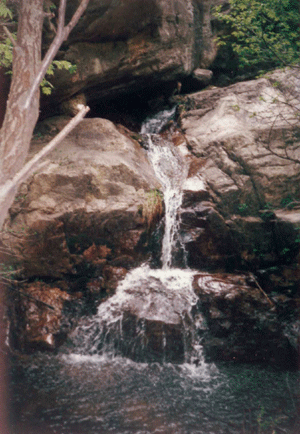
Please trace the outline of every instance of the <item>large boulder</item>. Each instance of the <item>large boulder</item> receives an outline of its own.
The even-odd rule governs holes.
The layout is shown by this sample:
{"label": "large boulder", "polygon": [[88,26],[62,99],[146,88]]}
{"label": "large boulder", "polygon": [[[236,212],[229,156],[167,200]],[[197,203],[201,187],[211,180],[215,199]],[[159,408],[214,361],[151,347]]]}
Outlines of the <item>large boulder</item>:
{"label": "large boulder", "polygon": [[[29,294],[38,292],[37,300],[63,299],[61,295],[78,293],[85,296],[85,303],[92,299],[97,300],[105,294],[112,294],[120,281],[130,269],[138,265],[149,257],[148,246],[151,232],[143,212],[152,191],[160,186],[146,157],[144,150],[136,140],[136,136],[123,128],[118,129],[108,119],[84,119],[74,130],[49,156],[41,167],[19,189],[2,233],[2,243],[15,253],[13,267],[19,270],[19,278],[31,281],[35,279],[54,283],[54,288],[41,284],[38,289],[24,285],[23,291]],[[18,301],[19,310],[28,323],[27,331],[19,334],[18,347],[39,346],[54,348],[60,341],[54,337],[62,334],[60,330],[61,304],[52,319],[52,310],[44,307],[45,313],[30,299],[25,296]],[[32,144],[30,157],[34,155],[69,119],[58,118],[41,124]],[[17,321],[12,326],[14,335],[21,326]],[[94,308],[91,303],[90,310],[91,314]],[[50,333],[44,333],[42,329],[47,329]],[[50,324],[44,325],[47,318]]]}
{"label": "large boulder", "polygon": [[[81,310],[78,302],[77,294],[71,295],[57,287],[45,283],[41,281],[35,281],[35,282],[24,285],[21,291],[16,291],[14,295],[14,301],[10,305],[10,320],[9,337],[13,347],[25,352],[29,352],[37,350],[45,350],[52,351],[64,340],[76,321],[75,311],[79,312]],[[72,312],[68,312],[67,304],[72,305]]]}
{"label": "large boulder", "polygon": [[[163,82],[172,82],[191,75],[196,68],[208,68],[216,56],[216,49],[211,22],[211,6],[218,2],[214,0],[130,0],[123,1],[102,0],[95,0],[90,2],[87,10],[61,51],[59,55],[62,60],[68,60],[77,66],[76,73],[70,78],[69,72],[59,71],[53,83],[56,88],[48,102],[57,102],[65,100],[78,93],[84,92],[89,102],[101,99],[115,97],[125,92],[139,91],[159,85]],[[79,1],[69,2],[68,15],[70,17]],[[207,74],[202,82],[207,83]],[[160,88],[164,92],[165,86]]]}
{"label": "large boulder", "polygon": [[208,186],[211,194],[224,215],[235,214],[240,211],[255,213],[266,205],[280,206],[283,200],[289,197],[300,198],[299,184],[300,176],[299,168],[300,158],[299,124],[296,112],[300,104],[300,96],[299,92],[300,80],[299,70],[288,70],[272,74],[268,77],[246,82],[238,83],[225,88],[215,88],[178,98],[182,103],[181,124],[193,155],[206,161],[201,168],[201,174]]}
{"label": "large boulder", "polygon": [[[3,242],[17,251],[22,263],[22,275],[25,279],[37,276],[55,279],[70,276],[76,277],[97,268],[101,269],[107,265],[128,269],[146,257],[143,247],[146,242],[148,229],[142,210],[147,201],[147,193],[160,186],[141,146],[125,129],[119,131],[110,121],[103,119],[85,119],[51,154],[42,165],[20,189],[10,210],[10,217],[7,221],[3,235]],[[42,126],[32,145],[31,156],[47,142],[50,125],[55,133],[67,120],[59,118]]]}
{"label": "large boulder", "polygon": [[151,269],[145,265],[131,271],[119,286],[115,294],[99,306],[97,315],[90,319],[84,319],[79,327],[71,336],[75,346],[74,351],[91,354],[100,354],[104,352],[111,352],[125,356],[137,361],[163,362],[182,363],[191,359],[194,341],[194,326],[192,321],[191,310],[197,299],[192,289],[192,273],[188,270],[171,269],[163,270]]}
{"label": "large boulder", "polygon": [[292,70],[275,71],[267,77],[251,81],[238,83],[224,88],[216,87],[192,94],[174,98],[179,104],[181,126],[188,143],[188,147],[194,159],[188,181],[190,185],[194,185],[183,204],[186,209],[182,212],[184,232],[189,225],[190,237],[186,236],[195,259],[193,265],[197,263],[206,265],[201,256],[206,256],[206,264],[210,255],[218,257],[214,242],[210,254],[207,240],[203,249],[203,239],[211,239],[203,229],[208,226],[208,216],[213,219],[217,227],[222,254],[239,257],[239,265],[254,267],[293,259],[299,250],[299,228],[300,170],[299,120],[296,114],[300,104],[300,79],[299,70]]}

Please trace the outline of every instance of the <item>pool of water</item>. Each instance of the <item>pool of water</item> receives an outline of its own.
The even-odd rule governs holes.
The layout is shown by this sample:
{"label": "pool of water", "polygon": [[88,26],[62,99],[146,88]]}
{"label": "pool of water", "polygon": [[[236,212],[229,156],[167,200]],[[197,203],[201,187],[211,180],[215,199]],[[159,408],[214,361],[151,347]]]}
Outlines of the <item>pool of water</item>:
{"label": "pool of water", "polygon": [[56,355],[37,354],[11,362],[11,426],[12,434],[146,434],[151,433],[174,434],[244,434],[252,433],[289,434],[300,434],[299,407],[299,372],[285,372],[258,366],[221,363],[216,365],[203,362],[198,365],[186,364],[179,365],[151,363],[136,363],[123,357],[97,356],[84,356],[76,354],[62,354]]}

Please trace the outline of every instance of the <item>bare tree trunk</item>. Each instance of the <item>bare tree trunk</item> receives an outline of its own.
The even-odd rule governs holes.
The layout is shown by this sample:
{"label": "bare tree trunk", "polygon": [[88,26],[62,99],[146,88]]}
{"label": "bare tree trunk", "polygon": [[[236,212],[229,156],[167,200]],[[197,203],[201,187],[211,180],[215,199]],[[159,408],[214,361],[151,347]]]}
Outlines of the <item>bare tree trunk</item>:
{"label": "bare tree trunk", "polygon": [[29,108],[25,108],[25,104],[28,93],[37,74],[40,68],[41,62],[41,51],[42,29],[44,16],[43,5],[43,0],[22,0],[20,6],[17,39],[13,54],[13,70],[12,81],[4,121],[0,133],[0,186],[8,179],[12,178],[23,166],[27,155],[33,131],[37,121],[39,113],[39,90],[36,91]]}
{"label": "bare tree trunk", "polygon": [[18,186],[16,182],[19,178],[14,176],[22,169],[27,156],[33,131],[39,115],[39,86],[46,73],[47,69],[51,63],[60,47],[76,24],[88,5],[89,0],[82,0],[69,23],[65,26],[65,13],[67,0],[60,0],[58,14],[58,23],[56,35],[42,62],[41,59],[41,46],[43,21],[45,14],[43,8],[44,0],[20,0],[17,40],[14,44],[13,61],[13,76],[4,121],[0,133],[0,230],[16,193]]}
{"label": "bare tree trunk", "polygon": [[[26,179],[33,167],[37,165],[42,157],[46,155],[84,116],[89,109],[84,106],[70,124],[43,150],[34,158],[23,167],[27,156],[33,132],[39,113],[39,87],[48,67],[54,58],[62,43],[67,37],[88,5],[89,0],[81,0],[77,9],[69,23],[65,27],[65,12],[67,0],[59,0],[58,25],[56,35],[43,61],[41,61],[41,47],[43,22],[45,14],[43,8],[44,0],[20,0],[17,39],[14,43],[13,58],[12,80],[6,108],[5,116],[0,133],[0,232],[5,218],[12,203],[17,189],[20,182]],[[0,279],[0,430],[1,434],[9,434],[6,392],[6,362],[4,353],[5,345],[5,334],[3,324],[4,297],[5,291]]]}

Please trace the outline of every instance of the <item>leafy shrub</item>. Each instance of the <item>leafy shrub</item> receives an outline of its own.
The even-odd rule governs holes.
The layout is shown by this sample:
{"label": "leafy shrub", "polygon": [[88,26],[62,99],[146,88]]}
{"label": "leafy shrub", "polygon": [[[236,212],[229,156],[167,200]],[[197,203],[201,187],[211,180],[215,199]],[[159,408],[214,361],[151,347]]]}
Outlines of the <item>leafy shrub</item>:
{"label": "leafy shrub", "polygon": [[230,7],[229,11],[223,11],[221,6],[215,7],[215,16],[222,23],[226,24],[229,28],[228,34],[218,38],[218,42],[220,46],[226,46],[231,48],[237,56],[240,70],[251,69],[263,72],[263,71],[294,64],[299,62],[300,36],[300,15],[299,0],[229,0]]}

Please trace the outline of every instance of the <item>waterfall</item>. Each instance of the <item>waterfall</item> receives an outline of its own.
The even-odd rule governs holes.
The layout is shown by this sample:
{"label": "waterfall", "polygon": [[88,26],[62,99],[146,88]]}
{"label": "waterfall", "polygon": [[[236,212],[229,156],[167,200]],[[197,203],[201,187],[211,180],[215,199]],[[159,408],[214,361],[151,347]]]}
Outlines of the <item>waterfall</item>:
{"label": "waterfall", "polygon": [[148,157],[154,169],[156,175],[162,186],[164,196],[165,210],[165,231],[162,246],[162,253],[161,257],[163,270],[169,268],[173,265],[172,260],[172,254],[176,243],[180,242],[178,235],[179,222],[178,217],[178,210],[182,202],[182,185],[187,175],[188,167],[180,154],[172,144],[165,140],[158,134],[162,128],[174,115],[175,108],[158,113],[156,117],[151,118],[144,123],[141,129],[141,133],[147,136],[148,148]]}
{"label": "waterfall", "polygon": [[188,169],[176,147],[159,133],[161,129],[174,115],[175,109],[171,109],[162,112],[148,120],[142,126],[141,133],[145,136],[148,146],[148,157],[161,184],[164,196],[165,208],[165,230],[162,246],[162,269],[151,269],[149,265],[145,264],[129,272],[119,284],[115,294],[99,306],[97,314],[91,319],[87,319],[84,324],[78,327],[73,337],[76,350],[83,354],[98,354],[109,353],[115,355],[120,354],[138,361],[155,361],[180,363],[203,360],[201,353],[202,349],[197,338],[194,323],[191,312],[198,300],[192,288],[194,272],[188,269],[175,268],[173,263],[174,250],[178,250],[180,239],[178,232],[179,227],[178,210],[182,202],[182,185],[186,178]]}

